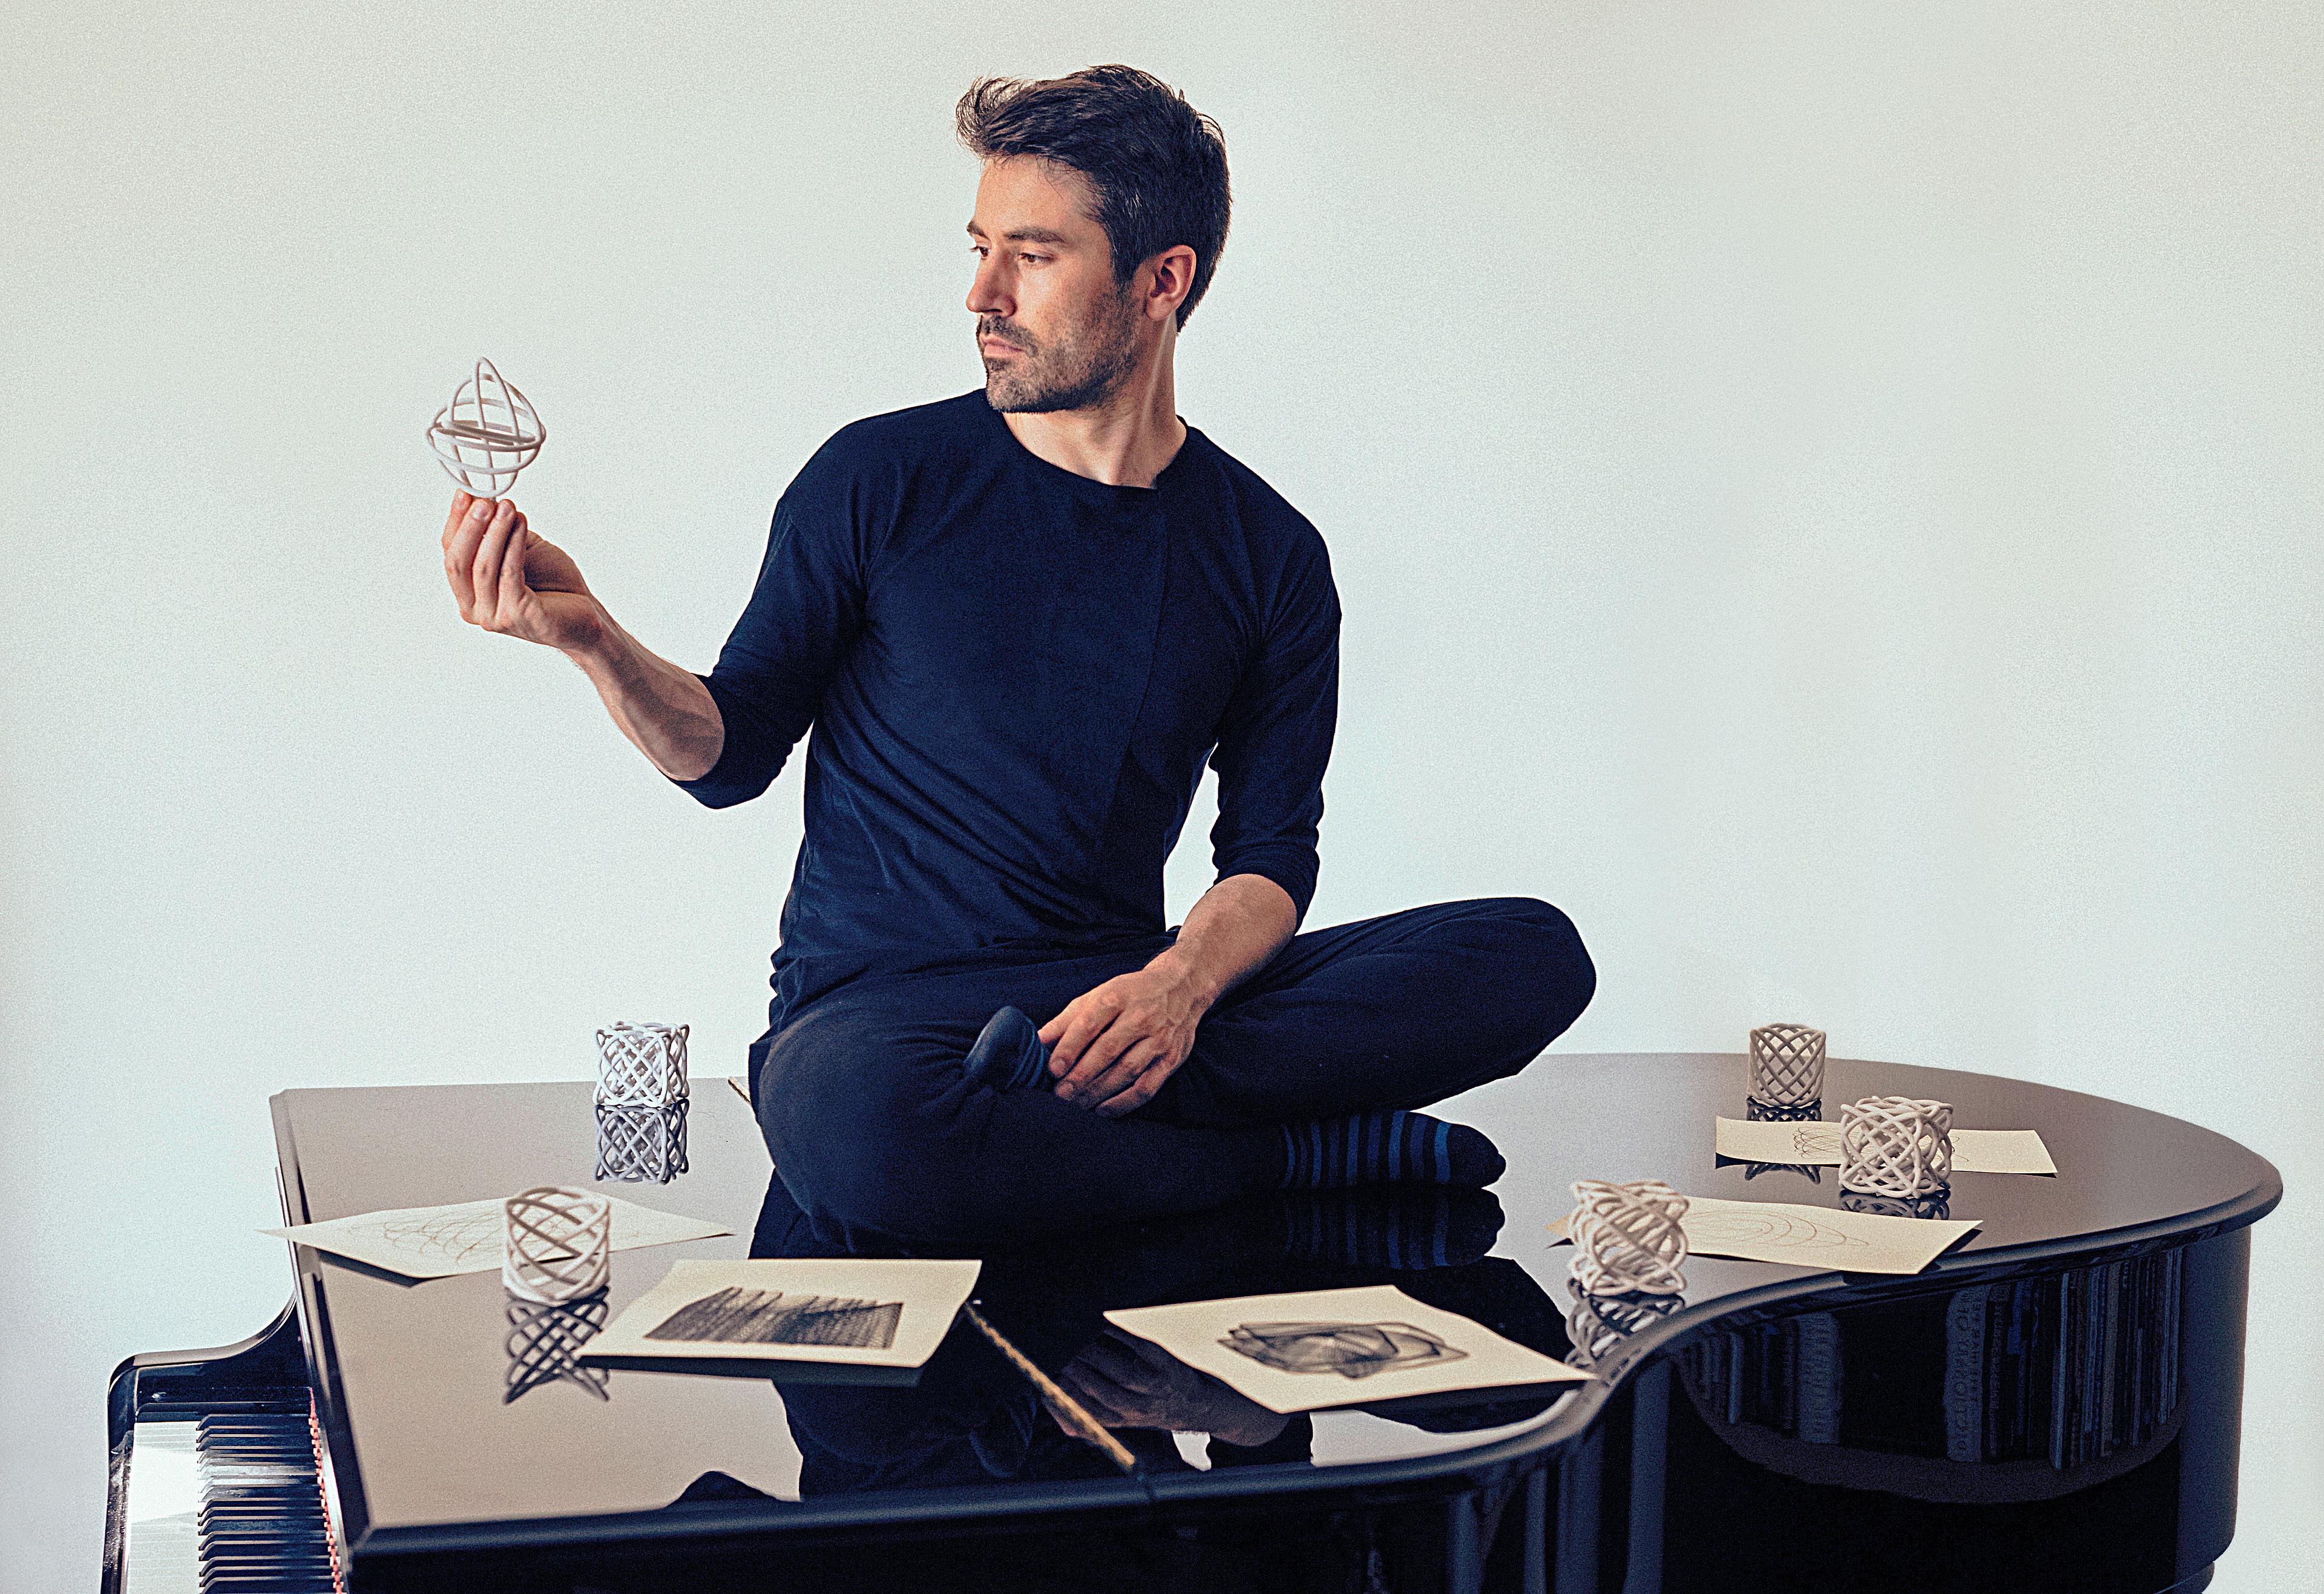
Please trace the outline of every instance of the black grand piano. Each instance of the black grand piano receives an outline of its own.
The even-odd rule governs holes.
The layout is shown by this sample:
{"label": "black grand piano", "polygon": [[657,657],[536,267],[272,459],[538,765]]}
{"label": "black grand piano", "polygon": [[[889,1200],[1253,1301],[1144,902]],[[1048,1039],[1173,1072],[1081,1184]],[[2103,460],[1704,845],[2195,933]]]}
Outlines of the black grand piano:
{"label": "black grand piano", "polygon": [[[2039,1128],[2061,1170],[2057,1179],[1957,1173],[1942,1208],[1983,1227],[1919,1276],[1873,1276],[1692,1256],[1674,1310],[1608,1310],[1576,1302],[1548,1224],[1570,1209],[1574,1179],[1662,1177],[1691,1194],[1839,1206],[1834,1171],[1719,1162],[1711,1120],[1746,1114],[1742,1057],[1692,1054],[1554,1055],[1444,1109],[1493,1135],[1512,1165],[1492,1193],[1381,1191],[1277,1198],[989,1258],[969,1312],[911,1385],[803,1382],[595,1367],[572,1354],[679,1257],[817,1254],[771,1172],[745,1102],[715,1079],[695,1083],[687,1172],[670,1183],[600,1187],[734,1229],[734,1237],[616,1254],[607,1297],[553,1312],[514,1308],[493,1272],[416,1284],[300,1246],[282,1316],[240,1347],[132,1358],[113,1376],[106,1594],[184,1590],[1124,1589],[1314,1590],[2122,1590],[2200,1589],[2234,1528],[2250,1227],[2281,1198],[2276,1171],[2230,1140],[2183,1122],[2089,1096],[1977,1074],[1834,1060],[1826,1102],[1892,1093],[1951,1101],[1960,1126]],[[1043,1395],[1099,1344],[1110,1307],[1385,1282],[1593,1372],[1590,1383],[1273,1417],[1194,1377],[1157,1380],[1105,1450],[1068,1432]],[[285,1091],[272,1102],[288,1222],[501,1196],[536,1183],[586,1184],[595,1148],[588,1083]]]}

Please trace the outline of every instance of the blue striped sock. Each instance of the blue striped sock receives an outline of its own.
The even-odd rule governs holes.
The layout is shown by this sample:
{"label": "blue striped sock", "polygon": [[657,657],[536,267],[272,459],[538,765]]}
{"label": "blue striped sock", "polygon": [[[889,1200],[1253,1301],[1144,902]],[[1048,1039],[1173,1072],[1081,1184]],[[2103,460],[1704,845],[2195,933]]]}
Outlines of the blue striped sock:
{"label": "blue striped sock", "polygon": [[1506,1164],[1490,1141],[1478,1130],[1399,1109],[1284,1124],[1285,1170],[1279,1186],[1286,1190],[1341,1188],[1362,1184],[1406,1182],[1482,1188],[1499,1177]]}

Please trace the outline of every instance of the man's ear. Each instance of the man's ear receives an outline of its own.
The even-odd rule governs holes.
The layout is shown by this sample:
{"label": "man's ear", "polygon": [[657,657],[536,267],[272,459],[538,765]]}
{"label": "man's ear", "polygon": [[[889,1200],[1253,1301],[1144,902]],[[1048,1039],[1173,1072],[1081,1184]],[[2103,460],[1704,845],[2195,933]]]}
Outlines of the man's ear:
{"label": "man's ear", "polygon": [[1194,250],[1184,245],[1167,247],[1150,259],[1146,269],[1152,273],[1141,303],[1141,310],[1148,319],[1161,320],[1174,315],[1191,290],[1197,258]]}

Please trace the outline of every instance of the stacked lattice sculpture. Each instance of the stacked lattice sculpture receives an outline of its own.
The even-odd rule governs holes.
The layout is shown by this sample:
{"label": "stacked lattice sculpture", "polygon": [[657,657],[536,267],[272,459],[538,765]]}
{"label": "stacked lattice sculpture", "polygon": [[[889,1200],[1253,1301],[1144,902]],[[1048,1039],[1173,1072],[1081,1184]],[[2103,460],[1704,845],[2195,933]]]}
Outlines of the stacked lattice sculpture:
{"label": "stacked lattice sculpture", "polygon": [[1577,1289],[1593,1295],[1636,1293],[1674,1296],[1685,1289],[1680,1268],[1688,1249],[1681,1221],[1688,1207],[1687,1199],[1662,1181],[1643,1180],[1622,1183],[1585,1180],[1572,1184],[1577,1208],[1568,1221],[1568,1232],[1576,1250],[1569,1269]]}
{"label": "stacked lattice sculpture", "polygon": [[597,1133],[597,1181],[667,1182],[687,1170],[686,1142],[689,1089],[687,1072],[687,1026],[622,1022],[598,1031],[599,1069],[595,1101]]}
{"label": "stacked lattice sculpture", "polygon": [[1950,1106],[1942,1102],[1895,1096],[1875,1096],[1844,1106],[1840,1111],[1841,1190],[1909,1201],[1948,1190],[1951,1170]]}
{"label": "stacked lattice sculpture", "polygon": [[514,484],[520,471],[533,461],[545,440],[545,428],[533,406],[518,389],[505,381],[489,359],[479,358],[472,377],[461,385],[449,403],[437,412],[427,431],[429,444],[448,475],[465,489],[479,496],[496,498]]}
{"label": "stacked lattice sculpture", "polygon": [[1752,1029],[1749,1037],[1749,1098],[1766,1105],[1783,1107],[1803,1107],[1821,1101],[1824,1082],[1826,1036],[1823,1032],[1797,1024],[1776,1024]]}
{"label": "stacked lattice sculpture", "polygon": [[611,1202],[606,1196],[567,1187],[546,1186],[531,1188],[506,1200],[503,1282],[508,1293],[535,1303],[558,1304],[579,1300],[604,1288],[608,1278],[611,1245]]}

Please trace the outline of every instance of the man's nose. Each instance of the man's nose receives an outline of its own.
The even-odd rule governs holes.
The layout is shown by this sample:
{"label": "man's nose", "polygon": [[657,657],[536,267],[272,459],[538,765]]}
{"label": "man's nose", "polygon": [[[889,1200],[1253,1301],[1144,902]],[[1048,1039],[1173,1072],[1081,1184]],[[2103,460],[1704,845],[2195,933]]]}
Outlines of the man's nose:
{"label": "man's nose", "polygon": [[995,263],[989,261],[981,264],[973,279],[965,307],[978,315],[994,314],[1005,317],[1013,315],[1015,308],[1013,297],[1009,292],[1001,267]]}

